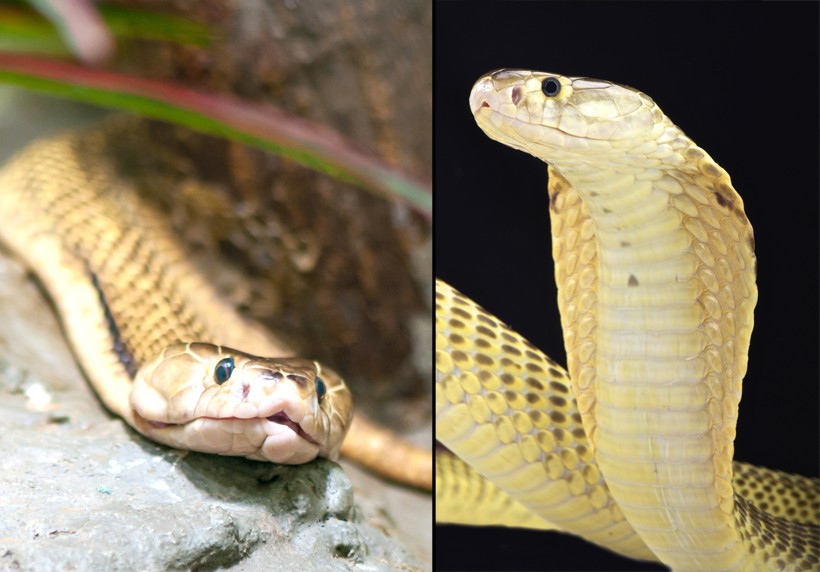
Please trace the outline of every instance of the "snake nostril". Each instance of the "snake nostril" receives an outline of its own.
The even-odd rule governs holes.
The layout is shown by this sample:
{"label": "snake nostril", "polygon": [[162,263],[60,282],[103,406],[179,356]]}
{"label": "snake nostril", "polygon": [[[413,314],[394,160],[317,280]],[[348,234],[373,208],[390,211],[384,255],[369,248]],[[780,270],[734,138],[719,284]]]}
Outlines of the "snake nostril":
{"label": "snake nostril", "polygon": [[511,98],[513,105],[517,105],[521,99],[521,91],[520,87],[515,87],[512,91]]}

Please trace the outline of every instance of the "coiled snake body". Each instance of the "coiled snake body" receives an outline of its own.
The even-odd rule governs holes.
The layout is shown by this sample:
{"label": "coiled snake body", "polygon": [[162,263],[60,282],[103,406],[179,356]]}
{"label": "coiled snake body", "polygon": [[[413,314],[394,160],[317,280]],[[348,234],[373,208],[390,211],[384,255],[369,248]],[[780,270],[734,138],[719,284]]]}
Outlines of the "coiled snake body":
{"label": "coiled snake body", "polygon": [[[289,464],[304,463],[318,456],[337,459],[352,420],[351,393],[337,373],[314,360],[289,357],[272,359],[256,356],[290,356],[292,350],[262,327],[240,316],[191,262],[169,229],[167,219],[139,196],[132,181],[120,175],[106,159],[106,134],[104,128],[37,141],[0,169],[0,208],[6,223],[0,226],[0,240],[34,271],[51,296],[81,366],[105,405],[145,436],[173,447]],[[431,485],[431,455],[394,440],[384,431],[357,418],[350,442],[344,444],[344,453],[391,477],[423,487]]]}
{"label": "coiled snake body", "polygon": [[[678,129],[646,94],[610,82],[520,70],[501,70],[480,78],[473,88],[469,103],[479,126],[492,138],[549,162],[549,193],[556,281],[569,373],[449,286],[437,282],[437,342],[436,437],[481,475],[448,456],[437,457],[438,519],[445,521],[513,523],[524,517],[530,526],[564,529],[630,557],[659,560],[676,570],[815,569],[818,565],[818,482],[733,462],[733,441],[756,299],[754,243],[751,227],[727,173]],[[495,512],[484,518],[460,514],[470,490]],[[766,494],[751,496],[750,491],[761,486]]]}

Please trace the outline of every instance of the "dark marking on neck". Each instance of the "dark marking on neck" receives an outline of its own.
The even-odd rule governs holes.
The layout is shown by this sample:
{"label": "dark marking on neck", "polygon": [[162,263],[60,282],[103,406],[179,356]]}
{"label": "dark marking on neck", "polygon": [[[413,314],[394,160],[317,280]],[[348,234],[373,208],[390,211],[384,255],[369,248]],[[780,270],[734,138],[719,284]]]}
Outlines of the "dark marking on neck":
{"label": "dark marking on neck", "polygon": [[93,271],[89,270],[89,274],[92,283],[98,295],[99,300],[104,312],[105,321],[113,341],[112,349],[125,369],[131,379],[134,379],[139,369],[133,354],[123,339],[116,321],[112,313],[104,292],[97,276]]}
{"label": "dark marking on neck", "polygon": [[551,192],[553,193],[549,193],[549,206],[550,210],[556,214],[558,214],[558,208],[556,203],[556,199],[558,195],[558,192]]}
{"label": "dark marking on neck", "polygon": [[733,200],[716,191],[715,194],[716,200],[719,205],[730,210],[733,210],[734,204]]}
{"label": "dark marking on neck", "polygon": [[631,287],[635,287],[640,285],[636,276],[630,273],[628,281],[628,286]]}

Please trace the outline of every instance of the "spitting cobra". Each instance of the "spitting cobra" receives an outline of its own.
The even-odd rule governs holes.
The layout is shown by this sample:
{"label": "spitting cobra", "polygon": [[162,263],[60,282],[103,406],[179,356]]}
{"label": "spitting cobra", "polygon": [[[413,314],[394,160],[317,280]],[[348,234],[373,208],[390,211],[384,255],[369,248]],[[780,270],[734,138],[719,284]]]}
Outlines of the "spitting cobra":
{"label": "spitting cobra", "polygon": [[436,289],[436,436],[457,457],[436,454],[437,521],[490,523],[566,530],[628,557],[660,561],[675,570],[817,570],[820,553],[820,491],[816,480],[733,462],[733,442],[756,300],[754,241],[751,227],[728,174],[663,114],[650,97],[629,87],[594,79],[508,69],[485,74],[473,87],[469,104],[479,126],[491,138],[549,163],[549,204],[559,308],[568,360],[568,372],[469,299],[439,280]]}
{"label": "spitting cobra", "polygon": [[401,442],[384,430],[357,417],[343,447],[353,416],[351,393],[339,375],[316,360],[294,357],[291,349],[269,331],[242,316],[220,296],[209,277],[189,261],[179,239],[170,232],[168,219],[138,194],[134,181],[118,172],[107,159],[104,127],[37,141],[18,154],[0,172],[0,211],[7,223],[0,225],[0,242],[34,271],[52,300],[79,364],[105,406],[146,437],[175,448],[288,464],[301,464],[320,456],[335,460],[341,452],[392,478],[421,487],[431,487],[431,455]]}

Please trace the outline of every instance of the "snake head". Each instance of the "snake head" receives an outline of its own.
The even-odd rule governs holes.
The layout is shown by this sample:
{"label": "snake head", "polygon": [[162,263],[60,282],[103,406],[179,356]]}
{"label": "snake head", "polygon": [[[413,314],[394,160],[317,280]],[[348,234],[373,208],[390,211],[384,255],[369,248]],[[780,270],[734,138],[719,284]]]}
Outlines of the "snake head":
{"label": "snake head", "polygon": [[137,373],[130,396],[134,425],[143,434],[169,446],[225,455],[233,455],[285,464],[300,464],[319,456],[336,460],[352,416],[352,397],[342,379],[334,372],[311,360],[292,358],[275,359],[258,357],[228,348],[202,343],[180,343],[168,347],[143,365]]}
{"label": "snake head", "polygon": [[476,121],[489,137],[512,147],[531,154],[551,164],[565,174],[575,167],[587,169],[592,165],[614,171],[623,163],[637,162],[643,168],[662,165],[675,149],[692,146],[692,142],[666,118],[652,99],[638,90],[606,81],[582,77],[569,77],[551,73],[509,69],[502,69],[484,75],[473,86],[470,96],[470,106]]}

